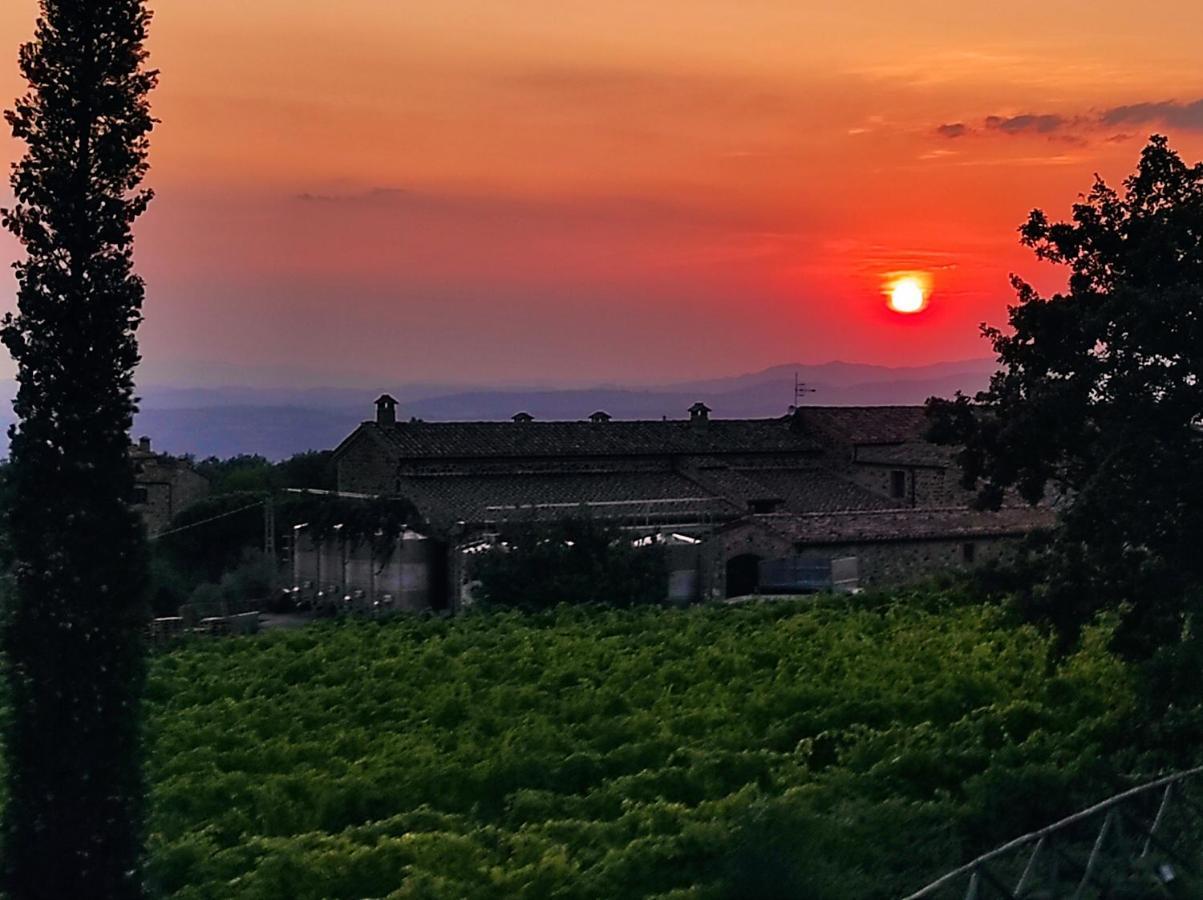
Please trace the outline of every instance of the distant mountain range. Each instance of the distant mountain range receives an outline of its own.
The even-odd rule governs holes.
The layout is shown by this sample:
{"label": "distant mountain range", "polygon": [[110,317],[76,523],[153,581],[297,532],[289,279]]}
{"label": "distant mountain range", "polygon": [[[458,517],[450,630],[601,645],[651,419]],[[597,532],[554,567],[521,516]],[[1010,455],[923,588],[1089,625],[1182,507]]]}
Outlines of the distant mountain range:
{"label": "distant mountain range", "polygon": [[[840,362],[817,365],[781,365],[742,375],[637,388],[610,386],[556,390],[547,388],[489,388],[431,384],[385,385],[375,388],[259,388],[230,386],[214,388],[144,387],[134,432],[151,436],[157,449],[176,454],[191,453],[199,457],[259,454],[276,460],[305,450],[333,448],[360,422],[373,416],[373,401],[384,390],[400,400],[399,417],[432,420],[505,420],[521,410],[539,419],[582,419],[600,409],[619,419],[684,418],[691,403],[702,400],[721,418],[767,417],[785,414],[794,400],[795,376],[813,390],[803,402],[814,405],[919,405],[931,396],[950,396],[958,390],[970,393],[983,389],[996,366],[993,360],[970,360],[913,367],[891,367]],[[11,423],[12,382],[1,385],[0,423]]]}

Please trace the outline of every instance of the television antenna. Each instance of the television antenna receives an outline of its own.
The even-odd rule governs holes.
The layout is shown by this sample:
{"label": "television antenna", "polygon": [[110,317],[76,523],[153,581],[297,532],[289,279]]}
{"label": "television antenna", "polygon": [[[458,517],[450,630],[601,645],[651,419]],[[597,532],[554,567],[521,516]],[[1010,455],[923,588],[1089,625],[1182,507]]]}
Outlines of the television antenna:
{"label": "television antenna", "polygon": [[817,393],[817,389],[809,387],[805,382],[801,381],[797,372],[795,372],[794,385],[794,407],[801,406],[807,394]]}

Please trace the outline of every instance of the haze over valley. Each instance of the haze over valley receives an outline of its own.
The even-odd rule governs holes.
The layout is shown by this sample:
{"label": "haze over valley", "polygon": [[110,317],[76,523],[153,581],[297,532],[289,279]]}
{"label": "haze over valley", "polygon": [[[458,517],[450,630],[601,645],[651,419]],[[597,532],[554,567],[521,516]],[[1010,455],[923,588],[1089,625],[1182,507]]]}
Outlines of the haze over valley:
{"label": "haze over valley", "polygon": [[[876,405],[921,404],[930,396],[950,396],[959,389],[970,394],[984,388],[996,364],[987,358],[904,368],[836,361],[818,365],[784,364],[740,375],[658,385],[557,388],[545,386],[407,383],[345,387],[147,386],[140,391],[142,402],[134,433],[152,437],[156,451],[205,457],[256,454],[278,460],[299,452],[333,448],[360,422],[371,416],[372,402],[384,390],[399,399],[399,417],[430,420],[504,420],[523,410],[540,419],[582,419],[600,409],[619,419],[684,418],[690,405],[699,399],[712,407],[717,418],[782,416],[793,401],[795,375],[813,391],[803,401],[812,405]],[[11,422],[10,406],[3,404],[5,426]],[[13,383],[5,382],[4,389],[11,394]]]}

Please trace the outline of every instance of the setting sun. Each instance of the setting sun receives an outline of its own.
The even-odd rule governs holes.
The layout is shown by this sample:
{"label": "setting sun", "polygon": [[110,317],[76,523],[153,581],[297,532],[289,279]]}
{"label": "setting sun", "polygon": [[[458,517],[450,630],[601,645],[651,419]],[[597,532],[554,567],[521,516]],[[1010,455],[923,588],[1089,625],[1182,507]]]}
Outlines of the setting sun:
{"label": "setting sun", "polygon": [[916,276],[905,276],[892,281],[888,288],[888,305],[893,311],[903,314],[912,314],[920,312],[926,307],[929,289],[924,280]]}

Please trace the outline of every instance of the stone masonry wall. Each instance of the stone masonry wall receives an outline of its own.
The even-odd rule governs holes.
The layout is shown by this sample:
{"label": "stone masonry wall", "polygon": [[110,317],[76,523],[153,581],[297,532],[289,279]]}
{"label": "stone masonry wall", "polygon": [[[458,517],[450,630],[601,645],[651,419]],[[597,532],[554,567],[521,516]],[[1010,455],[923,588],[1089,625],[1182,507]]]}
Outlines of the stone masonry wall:
{"label": "stone masonry wall", "polygon": [[[136,495],[133,506],[141,515],[146,525],[148,532],[152,536],[168,529],[173,518],[183,510],[207,496],[210,490],[209,481],[180,460],[151,457],[139,461],[135,477],[135,489],[143,494]],[[140,503],[137,497],[143,495],[144,499]]]}
{"label": "stone masonry wall", "polygon": [[355,493],[391,495],[396,490],[396,465],[382,446],[369,436],[361,434],[346,448],[337,463],[337,484],[340,491]]}
{"label": "stone masonry wall", "polygon": [[1011,556],[1019,539],[1001,537],[979,538],[898,541],[857,544],[816,545],[805,548],[800,555],[805,558],[826,558],[857,557],[859,580],[862,587],[897,585],[920,580],[948,571],[965,570]]}
{"label": "stone masonry wall", "polygon": [[1010,556],[1021,539],[1017,537],[993,537],[917,539],[830,544],[809,544],[797,549],[786,537],[763,529],[751,526],[731,529],[708,540],[702,549],[700,581],[702,599],[723,599],[726,595],[726,565],[729,559],[749,553],[767,559],[795,556],[814,559],[857,557],[859,582],[862,587],[898,585],[921,580],[943,572],[967,569]]}
{"label": "stone masonry wall", "polygon": [[134,501],[133,508],[141,515],[146,527],[148,535],[153,536],[167,529],[172,519],[171,485],[166,483],[143,483],[136,484],[136,491],[145,498],[143,502]]}
{"label": "stone masonry wall", "polygon": [[893,471],[904,471],[906,476],[905,496],[898,500],[899,507],[941,507],[962,506],[967,503],[967,493],[959,487],[955,473],[945,469],[878,464],[854,463],[847,470],[847,476],[859,485],[883,497],[893,499],[892,489]]}

